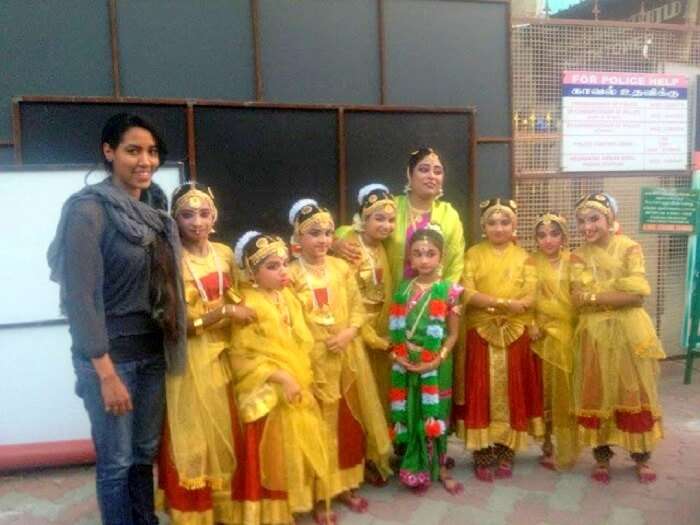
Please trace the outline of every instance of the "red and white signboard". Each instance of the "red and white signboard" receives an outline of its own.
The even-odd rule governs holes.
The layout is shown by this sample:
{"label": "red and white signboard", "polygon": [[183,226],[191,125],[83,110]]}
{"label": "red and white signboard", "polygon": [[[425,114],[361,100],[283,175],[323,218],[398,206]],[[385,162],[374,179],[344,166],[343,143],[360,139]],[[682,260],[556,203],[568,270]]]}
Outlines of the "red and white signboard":
{"label": "red and white signboard", "polygon": [[682,75],[610,72],[564,71],[562,83],[562,172],[686,170],[688,166],[688,78]]}

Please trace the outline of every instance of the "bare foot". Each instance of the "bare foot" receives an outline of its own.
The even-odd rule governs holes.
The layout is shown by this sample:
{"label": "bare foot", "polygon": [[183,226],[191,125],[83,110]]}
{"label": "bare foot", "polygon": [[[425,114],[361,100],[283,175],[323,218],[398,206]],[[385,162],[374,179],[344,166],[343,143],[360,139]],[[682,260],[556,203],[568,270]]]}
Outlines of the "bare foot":
{"label": "bare foot", "polygon": [[339,501],[346,505],[351,511],[358,513],[363,513],[367,511],[369,505],[368,501],[364,498],[358,495],[353,491],[346,491],[339,495]]}
{"label": "bare foot", "polygon": [[550,452],[550,454],[544,454],[540,457],[539,462],[541,466],[549,470],[556,470],[553,456]]}
{"label": "bare foot", "polygon": [[313,513],[314,522],[318,525],[336,525],[337,521],[337,517],[335,513],[331,511],[327,511],[324,505],[317,505]]}
{"label": "bare foot", "polygon": [[452,476],[447,473],[447,467],[442,467],[440,475],[440,479],[446,491],[452,495],[456,495],[462,493],[464,489],[463,484],[454,479]]}

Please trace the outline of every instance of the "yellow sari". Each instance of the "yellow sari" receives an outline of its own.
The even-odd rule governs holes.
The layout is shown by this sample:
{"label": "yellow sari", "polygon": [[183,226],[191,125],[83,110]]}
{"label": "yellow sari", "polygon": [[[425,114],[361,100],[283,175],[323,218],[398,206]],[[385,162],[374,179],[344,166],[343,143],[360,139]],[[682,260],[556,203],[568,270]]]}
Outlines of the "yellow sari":
{"label": "yellow sari", "polygon": [[[631,306],[615,309],[594,305],[581,308],[575,335],[576,345],[573,382],[576,413],[579,418],[579,440],[586,446],[618,445],[633,453],[649,452],[662,437],[661,419],[662,413],[658,398],[657,384],[659,371],[658,360],[664,358],[665,354],[649,316],[643,308]],[[614,235],[605,248],[585,243],[572,254],[572,289],[579,292],[599,294],[610,290],[648,296],[651,290],[645,274],[644,258],[640,245],[625,235]]]}
{"label": "yellow sari", "polygon": [[575,315],[570,296],[570,251],[562,250],[559,262],[556,267],[540,252],[535,253],[531,260],[537,276],[537,285],[535,297],[535,322],[541,332],[541,338],[532,343],[533,350],[542,360],[544,392],[545,419],[550,426],[555,443],[554,456],[555,464],[558,469],[572,468],[578,456],[577,425],[573,410],[572,378],[573,358],[573,335]]}
{"label": "yellow sari", "polygon": [[[391,445],[386,421],[375,383],[363,379],[373,376],[360,335],[356,336],[344,351],[335,353],[328,350],[325,341],[340,330],[351,326],[360,329],[366,321],[366,315],[355,277],[346,262],[331,256],[326,256],[322,276],[313,273],[302,266],[298,259],[289,266],[294,290],[302,304],[306,320],[314,339],[311,358],[314,380],[312,389],[321,406],[322,413],[330,430],[329,445],[330,481],[326,492],[320,490],[316,497],[327,496],[331,497],[360,485],[364,476],[364,465],[360,464],[351,468],[341,469],[339,463],[338,436],[338,416],[341,399],[346,403],[353,417],[362,427],[366,443],[365,457],[373,462],[384,478],[390,474],[389,459]],[[318,292],[325,289],[326,298],[325,306],[320,304]]]}
{"label": "yellow sari", "polygon": [[[313,338],[306,324],[300,303],[289,289],[283,289],[279,295],[279,303],[274,302],[272,296],[251,287],[244,287],[241,292],[245,304],[256,312],[257,320],[245,326],[237,326],[232,330],[231,349],[231,365],[240,420],[243,425],[266,418],[259,446],[260,471],[242,484],[259,482],[266,490],[286,493],[286,500],[265,498],[255,501],[247,499],[240,501],[236,498],[231,515],[222,520],[227,523],[254,525],[265,523],[292,523],[292,513],[307,512],[314,508],[314,484],[328,482],[328,440],[320,411],[311,389],[313,381],[309,354],[313,346]],[[279,370],[284,370],[295,378],[301,388],[301,401],[291,404],[287,401],[280,386],[268,380],[271,374]],[[258,452],[248,450],[246,455]]]}
{"label": "yellow sari", "polygon": [[[167,509],[173,523],[202,525],[214,523],[229,505],[229,485],[236,466],[231,422],[230,393],[230,371],[226,351],[229,346],[229,323],[218,323],[205,329],[201,335],[188,335],[187,345],[188,350],[186,370],[181,375],[166,375],[166,393],[168,430],[161,452],[161,471],[159,477],[158,505]],[[211,251],[205,258],[186,255],[188,262],[182,261],[182,271],[188,319],[195,319],[226,303],[235,303],[241,301],[236,292],[236,276],[232,250],[223,244],[210,243]],[[213,507],[202,511],[201,504],[195,503],[202,498],[201,491],[211,492]],[[224,296],[218,296],[217,264],[224,277]],[[205,303],[198,288],[195,276],[213,300]]]}

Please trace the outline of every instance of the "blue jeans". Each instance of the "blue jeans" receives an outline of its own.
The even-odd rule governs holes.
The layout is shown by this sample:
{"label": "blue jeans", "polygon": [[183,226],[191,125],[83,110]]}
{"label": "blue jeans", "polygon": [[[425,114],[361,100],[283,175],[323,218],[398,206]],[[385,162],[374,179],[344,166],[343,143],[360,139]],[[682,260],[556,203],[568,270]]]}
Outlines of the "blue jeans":
{"label": "blue jeans", "polygon": [[108,525],[126,525],[157,524],[158,520],[154,514],[152,464],[158,449],[161,433],[165,402],[164,382],[165,378],[165,360],[162,354],[137,360],[114,364],[117,373],[129,392],[134,410],[120,416],[106,412],[100,389],[100,381],[90,360],[74,355],[73,364],[77,378],[76,393],[82,398],[90,420],[92,438],[97,452],[96,475],[97,497],[103,524]]}

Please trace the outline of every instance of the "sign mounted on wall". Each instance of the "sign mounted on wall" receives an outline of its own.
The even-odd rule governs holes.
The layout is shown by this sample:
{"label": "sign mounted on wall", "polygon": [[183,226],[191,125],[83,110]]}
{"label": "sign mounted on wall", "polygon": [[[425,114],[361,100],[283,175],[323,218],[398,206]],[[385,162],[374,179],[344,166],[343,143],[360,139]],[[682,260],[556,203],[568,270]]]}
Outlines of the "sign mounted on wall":
{"label": "sign mounted on wall", "polygon": [[692,190],[682,190],[646,187],[641,189],[640,228],[641,233],[672,234],[692,234],[696,233],[698,191]]}
{"label": "sign mounted on wall", "polygon": [[682,75],[615,72],[564,71],[562,81],[562,172],[659,171],[687,170],[688,114],[687,98],[688,78]]}

